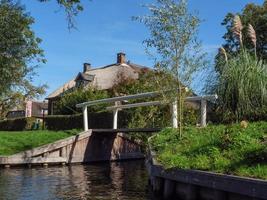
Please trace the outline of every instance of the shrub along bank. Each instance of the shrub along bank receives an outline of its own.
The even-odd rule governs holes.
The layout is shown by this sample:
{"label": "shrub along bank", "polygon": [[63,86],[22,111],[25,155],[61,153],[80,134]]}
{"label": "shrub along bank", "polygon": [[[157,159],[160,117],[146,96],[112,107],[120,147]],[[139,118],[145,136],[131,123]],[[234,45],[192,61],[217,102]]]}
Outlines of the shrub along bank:
{"label": "shrub along bank", "polygon": [[161,132],[152,138],[151,143],[152,148],[156,151],[158,161],[168,168],[195,169],[242,176],[267,179],[267,122],[256,122],[254,123],[249,123],[247,128],[242,128],[239,124],[227,125],[209,126],[205,128],[199,128],[191,127],[185,128],[184,134],[181,139],[176,129],[166,129]]}
{"label": "shrub along bank", "polygon": [[10,132],[0,131],[0,154],[1,156],[6,155],[10,155],[34,148],[40,146],[59,140],[65,138],[69,137],[78,133],[79,132],[78,130],[64,131],[50,131],[44,130],[46,131],[30,131]]}
{"label": "shrub along bank", "polygon": [[11,131],[18,131],[29,130],[33,129],[33,126],[36,120],[36,119],[31,117],[29,118],[25,118],[26,117],[22,118],[13,119],[5,120],[1,120],[0,123],[0,130]]}

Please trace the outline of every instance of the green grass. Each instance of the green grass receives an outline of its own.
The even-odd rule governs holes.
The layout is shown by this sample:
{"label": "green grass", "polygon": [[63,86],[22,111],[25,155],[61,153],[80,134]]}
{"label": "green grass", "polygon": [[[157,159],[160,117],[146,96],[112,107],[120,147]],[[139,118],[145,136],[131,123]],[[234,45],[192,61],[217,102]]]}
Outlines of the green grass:
{"label": "green grass", "polygon": [[151,143],[152,148],[157,152],[157,160],[167,168],[195,169],[215,172],[263,179],[267,179],[267,122],[256,122],[254,123],[249,123],[248,128],[241,128],[239,124],[229,125],[230,126],[220,125],[214,125],[203,128],[188,127],[184,129],[183,137],[179,139],[179,135],[175,129],[166,129],[161,132],[152,138]]}
{"label": "green grass", "polygon": [[23,151],[31,149],[35,147],[41,146],[61,139],[69,137],[78,133],[80,131],[76,130],[64,131],[58,131],[38,130],[36,131],[28,131],[14,132],[0,131],[0,155],[2,156],[6,155],[10,155]]}

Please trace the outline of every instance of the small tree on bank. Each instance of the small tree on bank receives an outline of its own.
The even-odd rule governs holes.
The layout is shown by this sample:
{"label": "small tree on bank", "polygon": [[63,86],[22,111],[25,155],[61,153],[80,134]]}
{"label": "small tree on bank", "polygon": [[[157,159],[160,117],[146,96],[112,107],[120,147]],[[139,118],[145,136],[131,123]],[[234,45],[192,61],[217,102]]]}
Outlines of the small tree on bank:
{"label": "small tree on bank", "polygon": [[181,137],[182,131],[184,98],[185,96],[184,88],[190,85],[192,79],[192,75],[197,72],[204,63],[203,61],[204,55],[200,53],[200,45],[197,39],[198,28],[200,21],[198,17],[188,11],[187,2],[186,0],[157,0],[155,5],[151,5],[147,6],[150,12],[150,15],[136,18],[146,25],[150,32],[150,38],[144,41],[149,54],[155,61],[155,69],[164,75],[159,79],[155,79],[161,91],[172,91],[167,93],[163,93],[164,99],[169,102],[174,102],[177,98],[177,88],[178,90],[178,111],[179,133]]}

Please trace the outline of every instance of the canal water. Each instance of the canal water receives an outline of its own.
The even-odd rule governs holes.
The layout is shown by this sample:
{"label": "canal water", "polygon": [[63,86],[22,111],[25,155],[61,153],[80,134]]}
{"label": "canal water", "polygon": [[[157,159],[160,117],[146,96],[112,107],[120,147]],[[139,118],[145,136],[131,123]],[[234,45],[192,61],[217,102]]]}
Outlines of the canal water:
{"label": "canal water", "polygon": [[126,200],[156,199],[150,195],[148,184],[148,175],[145,166],[144,161],[140,161],[132,161],[122,162],[104,163],[85,165],[76,165],[60,167],[34,168],[0,169],[0,200],[76,200],[90,199],[94,200],[99,199],[103,200],[107,199]]}

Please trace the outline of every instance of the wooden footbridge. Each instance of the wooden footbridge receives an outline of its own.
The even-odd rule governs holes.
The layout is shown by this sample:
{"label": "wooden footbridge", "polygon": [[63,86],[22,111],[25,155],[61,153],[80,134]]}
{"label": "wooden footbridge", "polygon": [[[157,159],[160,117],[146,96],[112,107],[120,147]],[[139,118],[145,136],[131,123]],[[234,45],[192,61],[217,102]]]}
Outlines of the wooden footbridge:
{"label": "wooden footbridge", "polygon": [[49,144],[36,148],[16,154],[11,156],[0,157],[0,165],[7,167],[18,165],[37,165],[60,164],[83,163],[103,161],[109,161],[131,159],[140,159],[145,157],[142,151],[142,141],[130,139],[126,134],[132,131],[153,132],[157,131],[156,129],[136,130],[137,129],[129,130],[131,129],[125,130],[100,129],[94,130],[95,129],[90,129],[75,136],[60,140],[53,143]]}
{"label": "wooden footbridge", "polygon": [[[144,152],[142,152],[142,141],[130,139],[127,134],[133,132],[150,133],[154,133],[161,130],[158,128],[145,128],[121,129],[117,127],[118,112],[123,109],[143,106],[160,105],[163,103],[159,101],[146,102],[131,104],[126,104],[122,105],[117,102],[127,101],[131,99],[154,97],[159,96],[160,92],[150,92],[138,94],[111,98],[85,102],[76,106],[83,108],[83,113],[84,131],[78,135],[57,141],[56,142],[26,151],[10,156],[0,157],[0,166],[10,167],[16,165],[42,165],[46,166],[49,164],[60,164],[83,163],[102,161],[109,161],[131,159],[139,159],[144,158]],[[102,103],[115,103],[115,105],[107,108],[109,110],[113,110],[113,129],[89,129],[88,124],[88,118],[87,107]],[[218,97],[214,96],[194,97],[190,97],[186,98],[186,101],[201,101],[201,126],[206,126],[206,110],[207,100],[216,98]],[[172,112],[172,123],[175,128],[178,126],[177,117],[177,101],[171,102]]]}
{"label": "wooden footbridge", "polygon": [[[138,107],[149,106],[161,105],[165,103],[161,101],[155,101],[145,102],[130,104],[121,104],[121,102],[128,102],[128,100],[155,97],[159,96],[162,94],[159,92],[148,92],[146,93],[141,93],[133,95],[122,96],[116,97],[97,100],[85,102],[77,105],[76,107],[84,109],[83,110],[83,117],[84,131],[88,130],[88,116],[87,107],[89,106],[93,106],[99,104],[109,103],[113,103],[116,105],[108,107],[107,106],[107,110],[112,110],[113,112],[113,129],[117,129],[118,112],[121,110],[126,109]],[[194,96],[185,98],[185,101],[190,102],[199,101],[201,106],[201,126],[204,127],[206,126],[207,110],[207,101],[209,100],[213,100],[218,98],[217,95],[210,95],[206,96]],[[172,124],[174,128],[178,128],[178,122],[177,115],[178,117],[177,106],[177,99],[175,99],[171,104],[172,120]]]}

